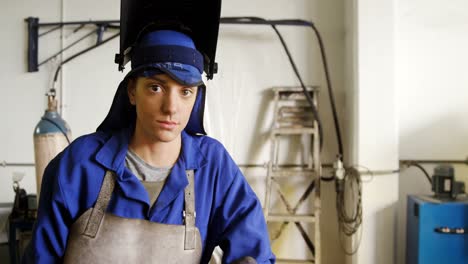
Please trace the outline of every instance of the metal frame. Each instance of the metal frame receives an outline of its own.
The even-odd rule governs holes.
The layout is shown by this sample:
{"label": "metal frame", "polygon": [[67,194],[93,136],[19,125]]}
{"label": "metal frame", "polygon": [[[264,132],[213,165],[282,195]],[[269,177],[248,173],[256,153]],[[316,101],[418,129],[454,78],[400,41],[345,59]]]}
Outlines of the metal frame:
{"label": "metal frame", "polygon": [[[28,25],[28,72],[37,72],[40,66],[62,53],[67,49],[90,36],[92,33],[71,44],[40,63],[38,61],[38,54],[39,38],[48,34],[65,26],[77,26],[75,32],[88,25],[94,25],[98,28],[93,32],[98,35],[96,44],[84,50],[73,55],[69,58],[63,61],[61,65],[85,53],[94,49],[116,37],[119,36],[120,32],[106,39],[103,39],[103,33],[109,29],[120,29],[120,20],[106,20],[63,22],[39,23],[39,18],[35,17],[29,17],[25,19]],[[296,20],[292,19],[286,20],[268,20],[256,17],[225,17],[220,19],[220,24],[252,25],[283,26],[303,26],[315,28],[312,22],[301,20]],[[45,32],[39,34],[39,28],[49,28],[53,27]],[[217,65],[215,62],[213,72],[217,72]],[[57,76],[60,66],[56,74]]]}
{"label": "metal frame", "polygon": [[[93,34],[97,34],[97,39],[96,44],[84,50],[73,55],[62,63],[62,65],[67,62],[105,43],[118,36],[118,34],[105,39],[103,37],[104,32],[110,29],[119,29],[120,20],[79,21],[73,22],[63,22],[43,23],[39,23],[39,18],[35,17],[29,17],[24,20],[28,25],[28,72],[37,72],[40,66],[64,52],[66,50],[80,42]],[[74,33],[88,25],[95,25],[96,29],[73,43],[69,45],[45,60],[39,63],[38,60],[38,56],[39,38],[44,36],[65,26],[78,26],[74,31]],[[48,28],[52,27],[52,28],[40,34],[39,33],[39,28]]]}

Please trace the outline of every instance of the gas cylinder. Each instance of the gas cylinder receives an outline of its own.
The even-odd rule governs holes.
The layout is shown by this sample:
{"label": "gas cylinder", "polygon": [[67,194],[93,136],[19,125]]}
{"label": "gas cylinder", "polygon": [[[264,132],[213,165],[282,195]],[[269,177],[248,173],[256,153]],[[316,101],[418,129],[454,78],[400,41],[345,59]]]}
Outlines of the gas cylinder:
{"label": "gas cylinder", "polygon": [[34,141],[35,164],[36,174],[37,196],[37,200],[38,202],[41,188],[41,184],[44,171],[49,162],[66,147],[70,144],[71,136],[71,131],[67,123],[61,117],[57,110],[57,101],[55,98],[55,92],[51,92],[47,94],[48,98],[48,107],[35,128],[33,137]]}

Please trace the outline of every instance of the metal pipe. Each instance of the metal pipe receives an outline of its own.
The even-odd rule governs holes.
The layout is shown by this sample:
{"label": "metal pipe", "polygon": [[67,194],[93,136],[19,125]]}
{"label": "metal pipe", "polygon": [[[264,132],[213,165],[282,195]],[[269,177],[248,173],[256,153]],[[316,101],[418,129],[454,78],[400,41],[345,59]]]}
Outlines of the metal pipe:
{"label": "metal pipe", "polygon": [[[237,164],[238,167],[245,168],[263,168],[267,169],[268,168],[268,164],[266,163],[262,164]],[[280,164],[282,165],[278,165],[278,167],[283,168],[305,168],[308,166],[305,164]],[[325,168],[333,168],[333,164],[322,164],[322,167]]]}
{"label": "metal pipe", "polygon": [[386,175],[398,173],[402,170],[397,169],[395,170],[379,170],[375,171],[359,170],[359,173],[361,176],[364,175],[376,176],[381,175]]}
{"label": "metal pipe", "polygon": [[35,163],[10,163],[5,161],[1,161],[0,163],[0,167],[34,167],[35,165]]}
{"label": "metal pipe", "polygon": [[468,165],[468,158],[464,160],[400,160],[400,164],[408,165],[416,163],[417,164],[461,164]]}
{"label": "metal pipe", "polygon": [[61,26],[57,26],[57,27],[51,29],[38,35],[38,37],[41,37],[50,33],[59,29],[61,29]]}
{"label": "metal pipe", "polygon": [[[287,25],[296,26],[309,26],[313,23],[309,21],[292,19],[288,20],[269,20],[261,19],[254,17],[249,18],[239,17],[223,17],[219,20],[221,24],[243,24],[266,25],[282,25],[289,26]],[[119,24],[121,20],[97,20],[93,21],[89,20],[90,21],[81,21],[61,22],[43,23],[39,23],[39,26],[45,27],[50,26],[80,25],[103,24]]]}
{"label": "metal pipe", "polygon": [[107,24],[120,23],[120,20],[99,20],[93,21],[89,20],[91,21],[82,21],[64,22],[45,23],[39,23],[39,26],[44,26],[42,27],[51,26],[56,26],[75,25],[80,25],[103,24]]}
{"label": "metal pipe", "polygon": [[295,26],[311,26],[312,22],[309,21],[292,19],[288,20],[268,20],[256,17],[222,17],[220,20],[220,24],[243,24],[264,25],[274,25]]}
{"label": "metal pipe", "polygon": [[[64,85],[65,73],[63,73],[60,77],[60,104],[58,108],[58,112],[61,116],[62,118],[66,118],[66,114],[65,110],[67,104],[66,99],[66,90]],[[66,43],[65,36],[65,30],[63,26],[59,26],[61,27],[60,32],[60,49],[63,49]],[[65,18],[66,2],[66,0],[61,0],[61,17],[60,22],[63,22]],[[63,62],[64,58],[64,53],[60,53],[60,62]],[[85,26],[83,25],[76,28],[72,31],[75,33],[81,28]],[[54,82],[52,82],[51,90],[55,88],[56,84],[55,80]],[[37,171],[37,166],[36,169]]]}
{"label": "metal pipe", "polygon": [[28,23],[28,72],[37,72],[38,70],[38,41],[39,19],[37,18],[32,17],[28,17],[28,18],[24,20]]}
{"label": "metal pipe", "polygon": [[40,66],[55,58],[57,56],[61,54],[65,51],[82,41],[88,37],[96,33],[97,31],[98,30],[94,30],[92,31],[78,39],[70,44],[64,48],[63,48],[58,52],[48,58],[39,64],[38,66]]}
{"label": "metal pipe", "polygon": [[83,50],[79,52],[68,58],[61,63],[57,69],[55,73],[54,79],[54,83],[57,81],[58,75],[63,65],[68,62],[79,56],[96,48],[119,36],[120,34],[120,32],[109,37],[105,40],[101,42]]}

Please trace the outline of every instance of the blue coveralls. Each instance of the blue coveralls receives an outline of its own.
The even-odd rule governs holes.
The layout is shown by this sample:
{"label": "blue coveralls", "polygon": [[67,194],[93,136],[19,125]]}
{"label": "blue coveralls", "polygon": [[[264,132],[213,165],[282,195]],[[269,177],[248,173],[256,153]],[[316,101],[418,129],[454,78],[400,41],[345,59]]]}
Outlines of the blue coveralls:
{"label": "blue coveralls", "polygon": [[188,183],[185,171],[192,168],[195,172],[196,225],[200,231],[203,247],[202,263],[208,263],[215,246],[219,245],[224,251],[223,263],[228,263],[245,256],[252,256],[259,263],[274,263],[275,258],[271,250],[267,229],[259,200],[226,150],[219,142],[207,136],[194,136],[182,131],[182,149],[178,160],[174,166],[154,206],[150,206],[147,192],[141,183],[124,165],[125,158],[131,133],[131,129],[124,129],[116,133],[98,132],[78,138],[49,164],[44,173],[37,221],[35,225],[31,244],[27,250],[24,260],[32,257],[35,263],[53,263],[60,262],[66,248],[69,229],[74,221],[89,208],[93,206],[97,198],[106,170],[116,171],[117,177],[115,190],[107,211],[120,217],[145,219],[156,222],[182,225],[184,204],[184,189]]}

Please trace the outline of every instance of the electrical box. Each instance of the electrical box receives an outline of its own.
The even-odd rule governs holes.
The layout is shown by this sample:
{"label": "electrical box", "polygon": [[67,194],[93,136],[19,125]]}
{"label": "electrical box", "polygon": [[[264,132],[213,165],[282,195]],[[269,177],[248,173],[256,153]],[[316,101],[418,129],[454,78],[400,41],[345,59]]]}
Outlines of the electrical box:
{"label": "electrical box", "polygon": [[438,199],[431,196],[417,196],[409,195],[407,203],[407,235],[406,258],[406,264],[468,264],[468,202],[467,198],[455,200]]}

